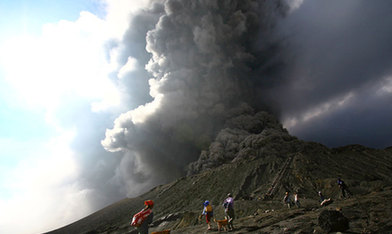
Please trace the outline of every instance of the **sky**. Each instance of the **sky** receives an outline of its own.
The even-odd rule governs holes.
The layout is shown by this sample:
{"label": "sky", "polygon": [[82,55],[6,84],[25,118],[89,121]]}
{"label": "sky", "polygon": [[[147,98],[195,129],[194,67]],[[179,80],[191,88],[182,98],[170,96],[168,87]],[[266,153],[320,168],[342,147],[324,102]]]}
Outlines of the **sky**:
{"label": "sky", "polygon": [[[197,159],[203,149],[207,148],[227,121],[242,115],[252,115],[263,109],[273,113],[291,133],[301,139],[319,142],[332,148],[350,144],[360,144],[375,148],[384,148],[392,145],[392,36],[391,1],[370,2],[365,0],[329,1],[314,0],[278,1],[236,0],[218,1],[144,0],[0,1],[0,130],[0,233],[37,233],[51,230],[72,222],[125,197],[135,196],[156,185],[168,182],[183,175],[186,165]],[[24,220],[24,225],[19,225],[18,220]]]}

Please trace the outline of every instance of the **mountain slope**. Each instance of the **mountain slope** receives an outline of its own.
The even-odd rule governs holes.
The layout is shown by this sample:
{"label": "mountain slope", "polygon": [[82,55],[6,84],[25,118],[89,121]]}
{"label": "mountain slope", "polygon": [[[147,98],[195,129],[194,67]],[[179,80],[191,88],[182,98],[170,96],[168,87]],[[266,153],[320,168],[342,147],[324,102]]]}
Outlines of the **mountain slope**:
{"label": "mountain slope", "polygon": [[[388,214],[392,211],[390,201],[392,197],[392,147],[382,150],[353,145],[332,149],[313,142],[304,142],[290,135],[276,120],[266,113],[259,113],[254,116],[249,116],[246,127],[243,121],[234,121],[219,133],[209,149],[201,153],[199,160],[189,166],[189,175],[178,179],[171,183],[159,186],[136,198],[129,198],[118,202],[74,223],[49,233],[132,233],[133,229],[129,224],[132,215],[142,208],[144,199],[151,199],[155,200],[153,230],[171,229],[175,233],[199,233],[207,227],[196,219],[201,212],[203,200],[210,200],[215,208],[215,217],[220,220],[224,215],[221,203],[229,191],[235,196],[236,220],[237,233],[252,232],[310,232],[321,230],[317,223],[317,218],[322,209],[327,209],[342,208],[343,212],[351,221],[350,230],[358,232],[365,230],[375,231],[392,229],[392,221]],[[285,191],[298,192],[302,203],[302,207],[289,209],[281,203]],[[343,178],[355,196],[342,201],[336,182],[337,177]],[[320,189],[327,196],[335,201],[325,208],[319,208],[317,193]]]}

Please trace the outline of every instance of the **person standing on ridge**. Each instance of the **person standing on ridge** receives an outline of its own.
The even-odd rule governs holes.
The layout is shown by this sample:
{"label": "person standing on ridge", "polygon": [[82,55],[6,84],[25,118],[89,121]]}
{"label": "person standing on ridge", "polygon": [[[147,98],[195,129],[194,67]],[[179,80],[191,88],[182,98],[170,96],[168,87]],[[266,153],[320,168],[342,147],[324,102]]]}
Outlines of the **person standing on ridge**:
{"label": "person standing on ridge", "polygon": [[300,203],[297,192],[294,192],[294,202],[297,207],[300,208]]}
{"label": "person standing on ridge", "polygon": [[352,194],[348,189],[348,188],[344,181],[339,177],[337,181],[337,183],[341,191],[342,197],[345,198],[346,196],[346,192],[348,195],[349,198]]}
{"label": "person standing on ridge", "polygon": [[318,192],[320,203],[324,201],[325,199],[325,198],[321,191],[318,191]]}
{"label": "person standing on ridge", "polygon": [[228,229],[230,230],[234,230],[233,221],[235,219],[234,204],[234,200],[231,193],[229,193],[228,192],[227,197],[224,202],[223,205],[225,209],[225,214],[228,221]]}
{"label": "person standing on ridge", "polygon": [[288,208],[291,208],[291,202],[292,204],[291,198],[289,192],[286,192],[284,197],[283,200],[284,204],[287,204]]}

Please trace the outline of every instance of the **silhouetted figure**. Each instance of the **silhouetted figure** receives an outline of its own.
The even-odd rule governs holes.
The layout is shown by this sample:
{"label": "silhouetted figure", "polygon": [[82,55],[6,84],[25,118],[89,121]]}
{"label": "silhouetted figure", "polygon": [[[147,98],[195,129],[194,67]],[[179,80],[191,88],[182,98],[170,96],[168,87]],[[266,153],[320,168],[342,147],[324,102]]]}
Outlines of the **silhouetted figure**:
{"label": "silhouetted figure", "polygon": [[291,208],[291,204],[292,202],[291,197],[289,193],[290,192],[286,192],[284,197],[283,200],[284,204],[287,204],[288,208]]}
{"label": "silhouetted figure", "polygon": [[294,192],[294,203],[299,209],[301,205],[300,204],[300,203],[297,192]]}
{"label": "silhouetted figure", "polygon": [[320,200],[320,206],[325,206],[331,203],[331,201],[332,203],[331,198],[325,198],[321,191],[318,192],[318,193]]}
{"label": "silhouetted figure", "polygon": [[346,193],[347,193],[348,197],[352,196],[352,193],[349,191],[347,186],[343,180],[340,179],[342,178],[338,178],[337,183],[341,191],[342,197],[344,198],[346,197]]}

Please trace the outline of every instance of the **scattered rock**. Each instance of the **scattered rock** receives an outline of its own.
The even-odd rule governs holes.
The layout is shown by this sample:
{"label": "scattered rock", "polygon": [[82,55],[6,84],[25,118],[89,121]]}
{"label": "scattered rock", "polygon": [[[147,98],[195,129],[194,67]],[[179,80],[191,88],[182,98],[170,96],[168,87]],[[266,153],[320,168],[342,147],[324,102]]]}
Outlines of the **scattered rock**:
{"label": "scattered rock", "polygon": [[334,232],[345,231],[350,228],[349,227],[349,221],[341,212],[334,210],[325,210],[320,213],[320,214],[318,218],[319,226],[324,230],[328,232]]}
{"label": "scattered rock", "polygon": [[172,213],[160,218],[155,220],[151,225],[152,226],[157,226],[164,222],[167,222],[176,220],[182,217],[183,214],[179,212],[175,212],[177,213]]}

